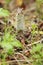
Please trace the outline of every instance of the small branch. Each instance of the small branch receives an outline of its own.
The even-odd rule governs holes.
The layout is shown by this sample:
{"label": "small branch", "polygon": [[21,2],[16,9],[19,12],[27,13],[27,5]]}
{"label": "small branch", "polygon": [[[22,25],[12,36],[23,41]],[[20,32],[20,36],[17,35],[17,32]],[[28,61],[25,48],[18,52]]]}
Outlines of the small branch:
{"label": "small branch", "polygon": [[40,44],[43,40],[43,39],[42,39],[38,41],[33,43],[34,44],[28,44],[28,46],[33,46],[31,45],[38,44],[40,41]]}

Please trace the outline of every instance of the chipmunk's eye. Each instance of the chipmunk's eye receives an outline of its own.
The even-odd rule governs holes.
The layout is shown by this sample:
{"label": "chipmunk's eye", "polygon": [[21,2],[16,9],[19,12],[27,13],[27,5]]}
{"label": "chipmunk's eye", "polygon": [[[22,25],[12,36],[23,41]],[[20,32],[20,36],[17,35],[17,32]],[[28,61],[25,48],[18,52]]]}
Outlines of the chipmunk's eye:
{"label": "chipmunk's eye", "polygon": [[0,4],[0,8],[3,8],[3,4],[1,2]]}

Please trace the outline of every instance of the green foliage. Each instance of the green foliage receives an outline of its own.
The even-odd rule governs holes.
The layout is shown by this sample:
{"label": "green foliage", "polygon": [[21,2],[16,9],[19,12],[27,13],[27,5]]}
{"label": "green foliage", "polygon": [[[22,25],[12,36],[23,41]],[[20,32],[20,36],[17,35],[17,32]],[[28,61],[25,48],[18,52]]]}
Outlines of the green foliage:
{"label": "green foliage", "polygon": [[43,47],[43,44],[37,44],[37,46],[33,46],[32,50],[31,51],[32,53],[39,52],[40,52],[42,47]]}
{"label": "green foliage", "polygon": [[0,65],[6,65],[8,64],[4,62]]}
{"label": "green foliage", "polygon": [[39,4],[43,3],[43,0],[37,0],[35,1]]}
{"label": "green foliage", "polygon": [[31,55],[31,57],[34,61],[33,60],[33,65],[43,65],[42,58],[43,60],[43,44],[36,44],[36,46],[33,46],[31,52],[32,57]]}
{"label": "green foliage", "polygon": [[3,52],[0,53],[0,57],[2,60],[2,65],[8,65],[4,62],[6,61],[6,57],[10,56],[8,55],[13,55],[15,53],[14,48],[14,47],[23,48],[22,43],[21,45],[21,41],[20,43],[15,37],[15,33],[14,35],[9,34],[11,33],[6,31],[8,30],[6,30],[4,35],[3,38],[2,42],[0,42],[0,46],[4,49],[2,51],[5,51],[2,53]]}
{"label": "green foliage", "polygon": [[31,31],[32,35],[35,35],[37,33],[36,28],[38,31],[38,28],[36,24],[32,24],[32,33]]}
{"label": "green foliage", "polygon": [[5,17],[10,15],[10,12],[8,10],[1,8],[0,9],[0,17]]}
{"label": "green foliage", "polygon": [[36,5],[37,11],[41,19],[43,19],[43,0],[36,0]]}
{"label": "green foliage", "polygon": [[14,39],[14,35],[13,37],[10,33],[6,32],[3,38],[3,40],[0,44],[3,49],[9,54],[12,54],[13,53],[13,49],[14,47],[23,48],[22,44],[15,38]]}
{"label": "green foliage", "polygon": [[43,14],[42,8],[43,8],[42,4],[43,6],[43,0],[36,0],[36,4],[37,8],[39,11],[40,12],[42,12]]}
{"label": "green foliage", "polygon": [[34,31],[37,27],[37,25],[36,24],[32,24],[32,29],[34,29]]}
{"label": "green foliage", "polygon": [[36,60],[38,61],[33,62],[33,65],[43,65],[43,61],[42,63],[41,60]]}
{"label": "green foliage", "polygon": [[11,0],[5,0],[7,4],[9,4]]}
{"label": "green foliage", "polygon": [[0,53],[0,58],[1,58],[3,62],[2,65],[6,65],[5,60],[5,59],[7,56],[8,55],[4,53]]}

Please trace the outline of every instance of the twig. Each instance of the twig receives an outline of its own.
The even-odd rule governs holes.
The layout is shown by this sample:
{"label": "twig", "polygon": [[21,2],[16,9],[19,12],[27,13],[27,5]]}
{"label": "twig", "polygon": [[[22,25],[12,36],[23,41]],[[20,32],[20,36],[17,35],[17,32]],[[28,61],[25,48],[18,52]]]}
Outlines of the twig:
{"label": "twig", "polygon": [[28,44],[28,46],[33,46],[31,45],[38,44],[40,41],[40,44],[43,40],[43,39],[42,39],[38,41],[33,43],[34,44]]}
{"label": "twig", "polygon": [[19,55],[24,56],[22,57],[26,60],[23,60],[29,63],[31,62],[27,59],[28,58],[23,55],[24,54],[18,53],[14,53],[17,54],[21,54]]}
{"label": "twig", "polygon": [[18,59],[14,56],[15,60],[17,61],[18,65],[20,65],[20,62],[16,60]]}
{"label": "twig", "polygon": [[[4,63],[11,63],[17,61],[22,62],[23,61],[27,61],[25,62],[29,61],[30,62],[37,61],[38,59],[36,60],[26,60],[28,61],[24,60],[13,60],[4,62],[0,62],[0,65]],[[43,61],[43,59],[40,59],[39,60]]]}

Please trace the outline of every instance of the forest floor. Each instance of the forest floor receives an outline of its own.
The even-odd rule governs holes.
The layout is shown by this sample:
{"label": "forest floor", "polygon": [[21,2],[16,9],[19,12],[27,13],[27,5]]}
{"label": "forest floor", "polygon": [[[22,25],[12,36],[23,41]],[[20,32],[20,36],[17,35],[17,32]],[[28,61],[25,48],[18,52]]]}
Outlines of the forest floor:
{"label": "forest floor", "polygon": [[[7,20],[6,22],[6,18],[4,18],[0,19],[0,65],[43,65],[43,20],[40,19],[38,13],[36,11],[35,4],[32,4],[29,8],[22,12],[25,14],[23,14],[25,19],[25,30],[16,30],[15,25],[17,26],[16,22],[15,24],[15,18],[14,20],[15,16],[15,12],[14,10],[11,14],[7,19]],[[12,48],[13,46],[13,50]]]}

